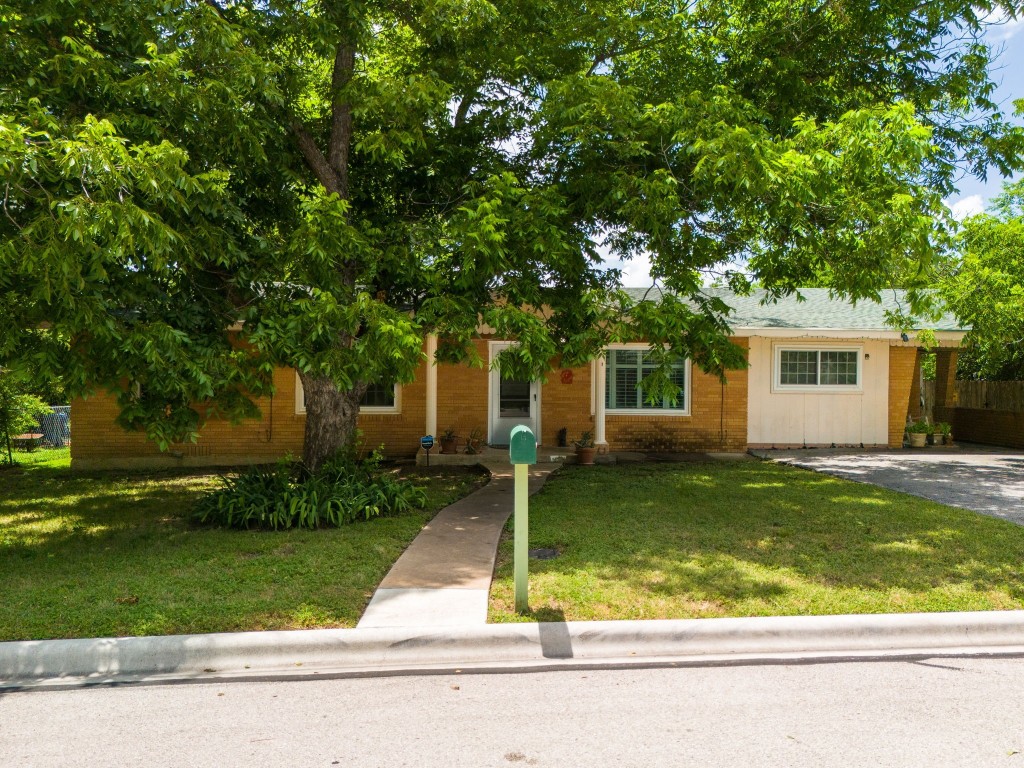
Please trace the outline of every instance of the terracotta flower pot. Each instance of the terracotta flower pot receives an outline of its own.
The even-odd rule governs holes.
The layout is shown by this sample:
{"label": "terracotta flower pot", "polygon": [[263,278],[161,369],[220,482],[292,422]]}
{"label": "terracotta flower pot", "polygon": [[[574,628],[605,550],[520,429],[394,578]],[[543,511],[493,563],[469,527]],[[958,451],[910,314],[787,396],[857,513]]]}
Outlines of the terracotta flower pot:
{"label": "terracotta flower pot", "polygon": [[458,437],[449,439],[442,438],[440,441],[441,453],[444,454],[453,454],[457,453],[458,447]]}
{"label": "terracotta flower pot", "polygon": [[595,458],[597,450],[596,447],[576,447],[576,451],[577,463],[581,465],[593,465],[595,462]]}

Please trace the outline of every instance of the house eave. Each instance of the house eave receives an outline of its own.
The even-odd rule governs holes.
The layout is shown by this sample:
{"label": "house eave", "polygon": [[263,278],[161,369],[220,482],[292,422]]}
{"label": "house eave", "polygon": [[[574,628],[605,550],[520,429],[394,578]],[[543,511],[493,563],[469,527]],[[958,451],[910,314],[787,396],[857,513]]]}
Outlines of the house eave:
{"label": "house eave", "polygon": [[[908,332],[909,340],[904,342],[900,331],[891,329],[846,329],[824,328],[764,327],[734,326],[732,330],[735,336],[746,337],[781,338],[789,339],[802,338],[827,339],[861,339],[884,340],[897,345],[920,346],[916,331]],[[962,330],[935,330],[931,332],[940,346],[959,346],[967,332]]]}

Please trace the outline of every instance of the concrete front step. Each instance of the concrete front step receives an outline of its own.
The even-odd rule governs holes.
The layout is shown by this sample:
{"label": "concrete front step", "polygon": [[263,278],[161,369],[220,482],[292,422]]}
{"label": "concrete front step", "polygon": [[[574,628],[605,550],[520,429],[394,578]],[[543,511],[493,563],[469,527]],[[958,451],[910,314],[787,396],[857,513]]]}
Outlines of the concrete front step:
{"label": "concrete front step", "polygon": [[[467,454],[462,451],[450,454],[441,454],[436,446],[429,454],[429,466],[469,466],[508,463],[509,459],[508,448],[504,447],[483,446],[476,454]],[[538,446],[538,464],[561,463],[573,457],[575,452],[570,448],[554,448],[542,446]],[[427,454],[424,450],[420,449],[416,457],[416,465],[421,466],[427,465]]]}

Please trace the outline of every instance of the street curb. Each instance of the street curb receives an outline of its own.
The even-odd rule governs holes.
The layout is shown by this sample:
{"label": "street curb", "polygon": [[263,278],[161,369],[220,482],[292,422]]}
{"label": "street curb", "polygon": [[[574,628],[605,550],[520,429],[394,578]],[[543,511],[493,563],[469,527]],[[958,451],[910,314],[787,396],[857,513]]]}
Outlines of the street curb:
{"label": "street curb", "polygon": [[0,691],[109,684],[384,675],[470,671],[523,671],[531,669],[644,665],[696,665],[979,655],[1024,655],[1024,611],[982,612],[549,623],[502,624],[466,627],[311,630],[12,642],[0,643]]}

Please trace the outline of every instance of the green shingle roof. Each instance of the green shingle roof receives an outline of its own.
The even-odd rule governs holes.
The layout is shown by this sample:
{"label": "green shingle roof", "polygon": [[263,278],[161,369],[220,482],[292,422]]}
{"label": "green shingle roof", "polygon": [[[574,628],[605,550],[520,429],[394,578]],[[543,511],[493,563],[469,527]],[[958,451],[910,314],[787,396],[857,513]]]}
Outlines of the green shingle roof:
{"label": "green shingle roof", "polygon": [[[734,310],[727,318],[732,328],[773,328],[894,331],[892,327],[886,324],[885,311],[910,310],[903,290],[883,291],[880,303],[864,300],[854,303],[844,299],[830,297],[828,289],[806,288],[800,290],[803,301],[793,294],[772,303],[765,303],[767,292],[759,289],[746,296],[740,296],[725,288],[705,288],[704,293],[721,299]],[[949,312],[937,321],[925,320],[914,329],[927,329],[935,331],[965,331],[969,329]],[[639,301],[646,295],[647,299],[657,301],[661,294],[660,289],[626,288],[627,293]]]}

